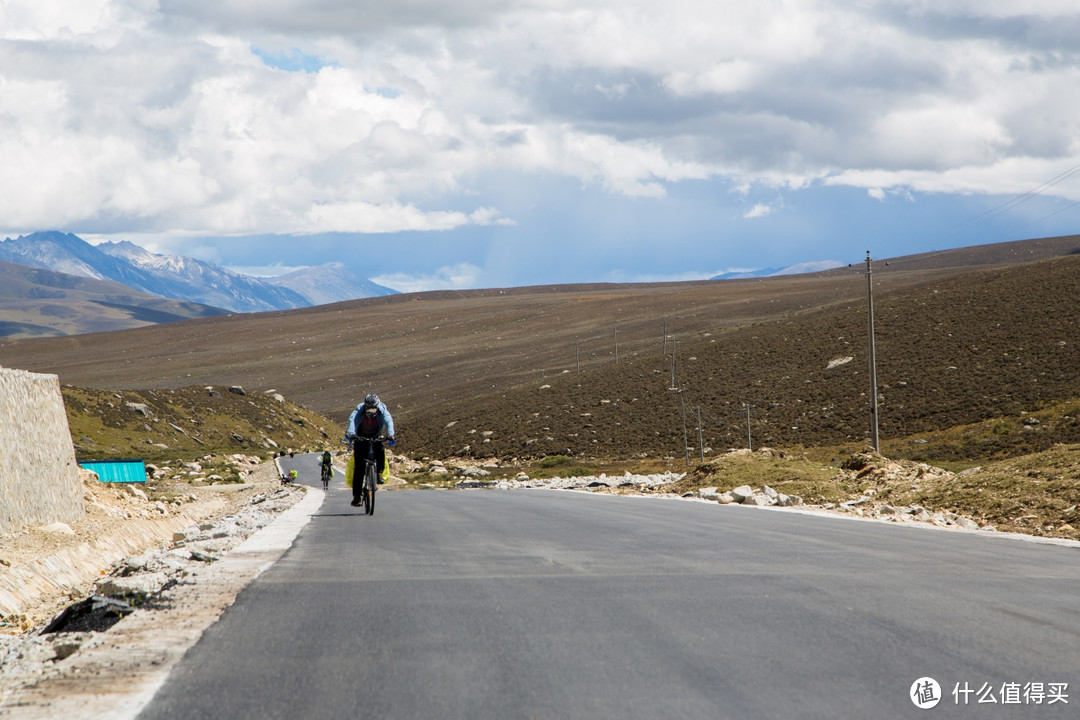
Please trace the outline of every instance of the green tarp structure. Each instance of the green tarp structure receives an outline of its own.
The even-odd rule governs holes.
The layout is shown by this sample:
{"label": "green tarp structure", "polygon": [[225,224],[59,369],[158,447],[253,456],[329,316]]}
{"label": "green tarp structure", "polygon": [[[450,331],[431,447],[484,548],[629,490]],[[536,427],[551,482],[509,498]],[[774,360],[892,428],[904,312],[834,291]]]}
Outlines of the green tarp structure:
{"label": "green tarp structure", "polygon": [[100,481],[118,483],[145,483],[147,479],[144,461],[140,459],[124,459],[122,460],[96,461],[79,463],[80,467],[97,473]]}

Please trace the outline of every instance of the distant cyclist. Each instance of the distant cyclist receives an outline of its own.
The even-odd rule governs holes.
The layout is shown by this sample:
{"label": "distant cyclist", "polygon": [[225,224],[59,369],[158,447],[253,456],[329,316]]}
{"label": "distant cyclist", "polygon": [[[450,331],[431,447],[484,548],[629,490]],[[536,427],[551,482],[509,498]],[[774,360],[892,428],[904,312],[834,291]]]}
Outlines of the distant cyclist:
{"label": "distant cyclist", "polygon": [[333,475],[332,455],[329,450],[325,450],[319,461],[321,479],[325,490],[328,486],[329,482]]}
{"label": "distant cyclist", "polygon": [[[350,416],[345,436],[353,442],[354,457],[359,466],[360,458],[365,458],[371,445],[377,462],[377,477],[381,478],[386,466],[385,452],[381,442],[371,442],[372,439],[382,436],[387,437],[392,445],[394,441],[394,426],[392,417],[385,405],[374,393],[367,395],[363,403],[359,404]],[[362,483],[354,480],[352,506],[361,505],[361,491]],[[357,467],[358,474],[361,469]]]}

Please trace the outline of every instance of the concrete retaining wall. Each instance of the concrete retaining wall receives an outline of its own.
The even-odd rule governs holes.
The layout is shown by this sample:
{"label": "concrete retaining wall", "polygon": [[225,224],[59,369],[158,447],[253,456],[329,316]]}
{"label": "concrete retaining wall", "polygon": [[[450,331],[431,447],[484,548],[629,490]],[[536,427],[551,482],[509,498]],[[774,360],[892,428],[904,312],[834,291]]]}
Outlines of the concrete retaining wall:
{"label": "concrete retaining wall", "polygon": [[10,532],[31,523],[74,522],[85,514],[82,488],[64,405],[57,376],[0,368],[0,532]]}

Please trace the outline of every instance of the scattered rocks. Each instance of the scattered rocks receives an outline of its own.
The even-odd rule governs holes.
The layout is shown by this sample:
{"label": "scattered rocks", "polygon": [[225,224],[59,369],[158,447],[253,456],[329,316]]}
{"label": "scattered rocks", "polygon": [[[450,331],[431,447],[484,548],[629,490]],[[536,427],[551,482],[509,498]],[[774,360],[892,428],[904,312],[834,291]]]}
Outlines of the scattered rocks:
{"label": "scattered rocks", "polygon": [[95,587],[97,594],[116,599],[120,599],[137,604],[160,592],[165,586],[169,579],[165,572],[151,572],[125,576],[115,576],[107,577],[99,581]]}
{"label": "scattered rocks", "polygon": [[457,482],[454,487],[460,489],[492,488],[499,489],[562,489],[567,490],[626,489],[649,490],[672,484],[683,478],[685,474],[668,472],[660,474],[646,475],[633,475],[629,473],[619,476],[610,476],[606,475],[577,477],[531,478],[526,473],[519,473],[514,479],[488,480],[467,479]]}
{"label": "scattered rocks", "polygon": [[135,485],[127,484],[129,485],[124,485],[124,490],[130,495],[144,501],[148,501],[148,497],[142,489]]}
{"label": "scattered rocks", "polygon": [[152,414],[150,407],[144,403],[126,402],[125,404],[127,408],[144,417],[150,417]]}

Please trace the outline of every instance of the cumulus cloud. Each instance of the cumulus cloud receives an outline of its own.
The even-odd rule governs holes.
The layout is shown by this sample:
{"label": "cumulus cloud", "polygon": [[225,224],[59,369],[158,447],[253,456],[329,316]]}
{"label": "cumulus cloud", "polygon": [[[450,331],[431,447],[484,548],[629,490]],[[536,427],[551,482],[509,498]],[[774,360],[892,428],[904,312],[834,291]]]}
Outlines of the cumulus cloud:
{"label": "cumulus cloud", "polygon": [[[25,170],[0,175],[8,228],[77,227],[94,233],[228,234],[428,231],[515,222],[490,199],[476,196],[473,181],[486,174],[559,175],[629,198],[662,199],[674,184],[717,177],[741,188],[800,188],[816,183],[864,188],[876,199],[898,190],[947,193],[1023,192],[1080,160],[1079,9],[1065,0],[923,2],[800,0],[778,7],[768,3],[628,0],[478,0],[471,2],[344,0],[98,0],[51,2],[9,0],[0,7],[0,149],[7,166]],[[1064,182],[1048,192],[1080,200],[1080,188]],[[764,217],[771,207],[759,202],[744,217]]]}
{"label": "cumulus cloud", "polygon": [[481,286],[482,269],[476,266],[468,263],[461,263],[450,266],[445,266],[430,274],[421,274],[393,273],[371,277],[372,281],[385,287],[389,287],[404,293],[440,290],[472,289]]}
{"label": "cumulus cloud", "polygon": [[690,282],[706,280],[721,273],[719,272],[690,271],[673,273],[650,273],[634,272],[623,270],[611,271],[605,281],[619,283],[651,283]]}
{"label": "cumulus cloud", "polygon": [[757,203],[749,210],[741,216],[745,219],[751,219],[768,216],[772,211],[771,207],[762,203]]}
{"label": "cumulus cloud", "polygon": [[824,271],[844,266],[846,264],[833,260],[823,260],[800,263],[786,268],[772,274],[778,276],[809,273]]}
{"label": "cumulus cloud", "polygon": [[336,34],[370,36],[403,28],[459,28],[486,22],[519,3],[514,0],[472,0],[468,2],[450,3],[439,0],[396,0],[392,4],[379,0],[161,0],[161,9],[166,15],[184,18],[197,26],[209,26],[226,33],[243,33],[253,28],[277,34]]}
{"label": "cumulus cloud", "polygon": [[[269,265],[241,266],[228,266],[228,270],[253,277],[266,278],[272,278],[281,276],[292,272],[310,267],[305,265],[299,266],[290,266],[277,263]],[[327,265],[342,267],[341,263],[328,263]]]}

